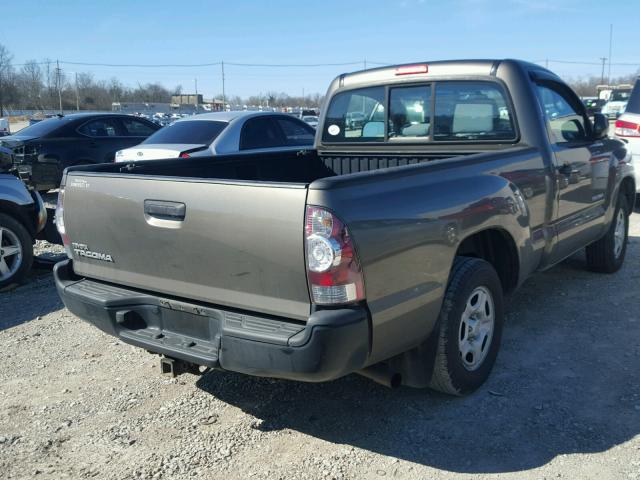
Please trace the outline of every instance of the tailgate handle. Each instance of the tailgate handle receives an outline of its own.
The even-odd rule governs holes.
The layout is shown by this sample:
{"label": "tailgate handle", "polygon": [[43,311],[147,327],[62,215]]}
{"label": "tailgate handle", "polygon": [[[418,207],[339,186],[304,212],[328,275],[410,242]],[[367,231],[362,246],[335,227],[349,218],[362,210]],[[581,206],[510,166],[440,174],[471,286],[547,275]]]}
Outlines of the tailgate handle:
{"label": "tailgate handle", "polygon": [[185,218],[186,210],[186,206],[184,203],[158,200],[144,200],[144,214],[160,219],[166,220],[183,221]]}

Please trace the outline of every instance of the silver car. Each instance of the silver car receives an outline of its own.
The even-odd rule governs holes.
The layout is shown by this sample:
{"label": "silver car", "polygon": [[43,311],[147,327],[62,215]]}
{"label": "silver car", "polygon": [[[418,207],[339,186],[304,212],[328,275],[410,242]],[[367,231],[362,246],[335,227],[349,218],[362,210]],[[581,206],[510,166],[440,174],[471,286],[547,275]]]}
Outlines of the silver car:
{"label": "silver car", "polygon": [[195,115],[179,120],[159,130],[137,146],[118,151],[115,157],[116,162],[203,156],[234,153],[242,151],[296,149],[312,147],[316,131],[306,123],[290,115],[270,112],[255,112],[239,111],[237,112],[218,112]]}

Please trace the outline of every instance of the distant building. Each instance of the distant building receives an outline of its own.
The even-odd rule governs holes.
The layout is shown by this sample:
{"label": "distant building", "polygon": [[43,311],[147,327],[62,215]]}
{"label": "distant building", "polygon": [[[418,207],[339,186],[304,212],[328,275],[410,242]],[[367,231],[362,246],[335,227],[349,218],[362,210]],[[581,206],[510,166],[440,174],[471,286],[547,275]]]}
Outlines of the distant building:
{"label": "distant building", "polygon": [[177,105],[200,105],[204,103],[202,94],[180,94],[178,95],[171,95],[171,103]]}

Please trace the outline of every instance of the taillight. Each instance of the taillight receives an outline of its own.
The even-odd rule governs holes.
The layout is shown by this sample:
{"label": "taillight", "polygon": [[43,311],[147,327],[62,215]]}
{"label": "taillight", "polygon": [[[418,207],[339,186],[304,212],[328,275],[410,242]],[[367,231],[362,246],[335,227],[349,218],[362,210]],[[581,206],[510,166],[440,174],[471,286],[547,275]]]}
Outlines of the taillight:
{"label": "taillight", "polygon": [[402,75],[415,74],[428,73],[428,65],[424,64],[420,64],[418,65],[412,65],[397,67],[395,70],[395,75],[397,76]]}
{"label": "taillight", "polygon": [[334,215],[328,210],[313,206],[307,206],[305,221],[307,272],[312,301],[317,304],[330,305],[345,304],[364,300],[365,296],[364,284],[362,272],[352,240],[345,225]]}
{"label": "taillight", "polygon": [[180,158],[190,158],[190,155],[187,153],[184,152],[179,155]]}
{"label": "taillight", "polygon": [[60,234],[63,244],[66,253],[69,258],[72,258],[71,249],[71,243],[66,231],[64,220],[64,187],[59,190],[56,209],[55,216],[55,224],[59,234]]}
{"label": "taillight", "polygon": [[621,120],[616,120],[615,125],[615,135],[622,137],[640,137],[640,124],[635,124],[637,123]]}

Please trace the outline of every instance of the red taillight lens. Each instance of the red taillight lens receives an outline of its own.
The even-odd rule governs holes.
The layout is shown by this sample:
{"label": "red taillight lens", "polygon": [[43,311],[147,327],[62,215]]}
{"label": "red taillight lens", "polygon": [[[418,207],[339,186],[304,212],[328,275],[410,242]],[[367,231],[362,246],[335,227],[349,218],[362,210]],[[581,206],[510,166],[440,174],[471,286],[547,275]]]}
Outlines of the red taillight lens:
{"label": "red taillight lens", "polygon": [[637,123],[621,120],[616,120],[615,125],[615,135],[622,137],[640,137],[640,124],[635,124]]}
{"label": "red taillight lens", "polygon": [[190,155],[187,153],[182,153],[178,156],[181,158],[190,158]]}
{"label": "red taillight lens", "polygon": [[402,75],[415,74],[428,73],[428,65],[424,64],[416,65],[402,66],[395,69],[395,75]]}
{"label": "red taillight lens", "polygon": [[306,242],[307,272],[312,301],[317,304],[328,304],[332,305],[352,303],[364,300],[365,296],[363,276],[354,246],[346,226],[334,215],[326,209],[309,205],[306,210],[305,226]]}

